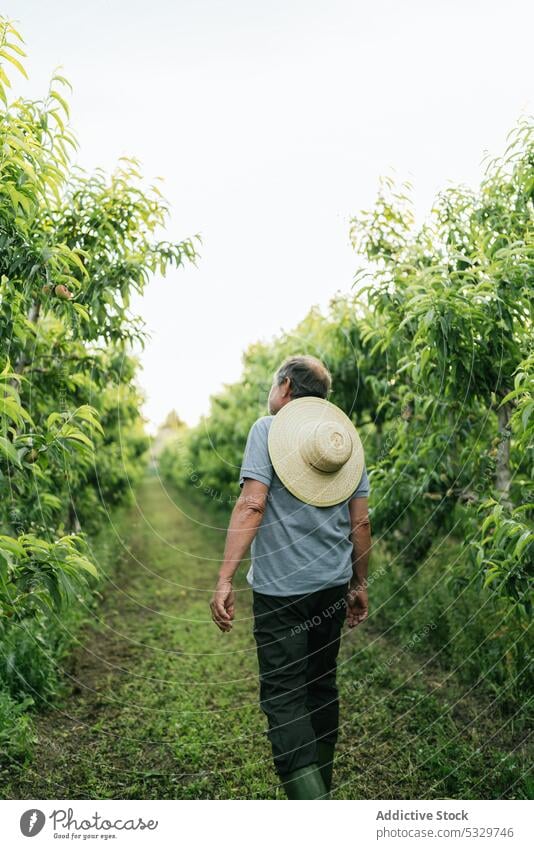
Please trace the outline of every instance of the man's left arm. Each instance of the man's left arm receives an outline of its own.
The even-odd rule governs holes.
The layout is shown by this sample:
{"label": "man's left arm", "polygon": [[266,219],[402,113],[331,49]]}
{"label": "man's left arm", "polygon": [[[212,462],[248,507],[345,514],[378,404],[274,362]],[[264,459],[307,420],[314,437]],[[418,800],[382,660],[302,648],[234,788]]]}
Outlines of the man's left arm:
{"label": "man's left arm", "polygon": [[353,628],[368,617],[368,593],[367,589],[368,567],[372,545],[370,520],[368,510],[368,497],[354,497],[349,503],[349,510],[351,529],[350,537],[353,545],[352,559],[353,573],[347,595],[347,623],[349,627]]}
{"label": "man's left arm", "polygon": [[210,603],[212,618],[221,630],[225,632],[231,630],[235,611],[235,596],[232,584],[233,576],[247,552],[256,534],[264,515],[269,486],[261,481],[251,478],[245,478],[240,495],[234,506],[227,532],[223,560],[220,568],[218,581]]}

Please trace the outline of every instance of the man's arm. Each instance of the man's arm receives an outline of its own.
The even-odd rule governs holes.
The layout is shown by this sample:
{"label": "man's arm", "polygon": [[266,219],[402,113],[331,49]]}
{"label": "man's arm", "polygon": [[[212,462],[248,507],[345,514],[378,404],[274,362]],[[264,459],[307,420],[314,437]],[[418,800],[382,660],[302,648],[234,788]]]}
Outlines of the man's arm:
{"label": "man's arm", "polygon": [[365,620],[368,615],[368,605],[367,584],[368,570],[371,548],[371,529],[368,511],[368,497],[358,497],[349,501],[349,508],[351,528],[350,537],[353,545],[352,560],[353,573],[350,584],[347,600],[347,623],[351,628]]}
{"label": "man's arm", "polygon": [[247,552],[254,538],[263,518],[269,487],[264,483],[252,478],[245,478],[240,495],[233,508],[227,532],[223,559],[219,572],[219,579],[210,603],[212,618],[222,631],[231,631],[235,610],[235,599],[232,584],[233,576]]}

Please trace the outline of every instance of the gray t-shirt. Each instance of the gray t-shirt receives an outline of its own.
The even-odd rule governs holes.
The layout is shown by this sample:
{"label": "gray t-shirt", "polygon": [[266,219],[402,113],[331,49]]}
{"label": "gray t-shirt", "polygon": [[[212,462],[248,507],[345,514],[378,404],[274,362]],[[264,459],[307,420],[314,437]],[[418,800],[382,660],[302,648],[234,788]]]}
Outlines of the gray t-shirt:
{"label": "gray t-shirt", "polygon": [[304,503],[289,492],[278,477],[272,465],[268,450],[268,433],[274,416],[263,416],[254,423],[249,432],[240,472],[239,486],[243,485],[245,478],[253,478],[270,486],[263,518],[251,546],[251,566],[246,578],[254,590],[267,595],[284,596],[310,593],[324,588],[346,584],[352,575],[352,544],[350,538],[350,519],[348,502],[356,497],[367,497],[371,490],[365,465],[359,485],[347,500],[329,507],[318,507]]}

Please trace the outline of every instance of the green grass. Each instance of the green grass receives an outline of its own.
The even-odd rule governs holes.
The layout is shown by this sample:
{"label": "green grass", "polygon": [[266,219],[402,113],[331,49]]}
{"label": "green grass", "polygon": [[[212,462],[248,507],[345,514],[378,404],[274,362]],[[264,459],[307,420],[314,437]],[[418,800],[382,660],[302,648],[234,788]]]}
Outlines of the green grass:
{"label": "green grass", "polygon": [[[36,743],[31,761],[2,770],[2,798],[188,799],[209,798],[283,799],[272,765],[265,719],[259,708],[256,652],[252,634],[251,601],[243,563],[238,575],[237,621],[231,634],[221,634],[210,619],[208,605],[224,542],[226,516],[198,494],[166,492],[154,476],[139,486],[137,505],[123,512],[109,530],[110,548],[101,564],[108,572],[100,605],[86,613],[84,624],[76,630],[76,648],[62,662],[63,689],[52,705],[34,716]],[[428,656],[382,634],[379,615],[344,635],[340,656],[341,731],[334,776],[335,798],[526,798],[532,793],[527,773],[528,755],[526,737],[485,693],[474,691]]]}

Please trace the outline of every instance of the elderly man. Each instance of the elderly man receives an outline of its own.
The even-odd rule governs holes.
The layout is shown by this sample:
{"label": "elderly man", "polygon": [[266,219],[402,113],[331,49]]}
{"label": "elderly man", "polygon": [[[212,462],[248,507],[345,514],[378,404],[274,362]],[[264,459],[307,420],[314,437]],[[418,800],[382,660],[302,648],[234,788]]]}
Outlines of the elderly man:
{"label": "elderly man", "polygon": [[259,418],[250,429],[240,472],[241,494],[232,512],[218,582],[211,601],[211,616],[223,633],[231,630],[235,614],[235,595],[232,584],[234,574],[251,545],[252,562],[247,578],[253,592],[254,629],[260,676],[260,705],[267,718],[274,765],[289,799],[330,798],[334,751],[338,735],[339,702],[336,681],[336,666],[343,621],[351,628],[368,618],[367,578],[371,539],[368,505],[369,485],[361,443],[351,420],[326,398],[331,389],[331,374],[321,361],[308,355],[287,359],[276,372],[268,399],[269,415]]}

